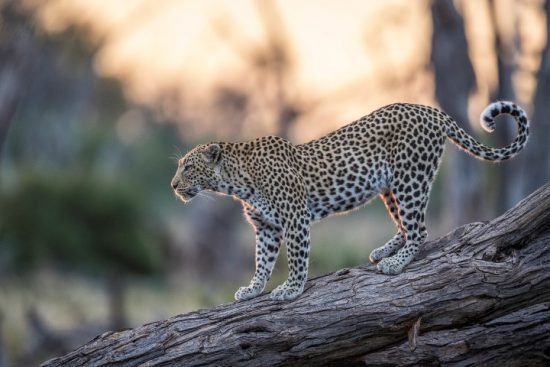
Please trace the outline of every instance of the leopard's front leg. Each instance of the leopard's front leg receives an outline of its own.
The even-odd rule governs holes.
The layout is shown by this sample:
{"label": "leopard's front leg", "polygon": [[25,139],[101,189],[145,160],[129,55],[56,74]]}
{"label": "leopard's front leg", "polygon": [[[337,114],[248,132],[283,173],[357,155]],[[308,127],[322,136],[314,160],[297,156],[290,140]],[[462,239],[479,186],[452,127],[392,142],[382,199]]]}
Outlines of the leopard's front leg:
{"label": "leopard's front leg", "polygon": [[256,235],[256,257],[255,255],[256,268],[255,273],[249,285],[244,287],[239,288],[235,295],[235,300],[245,300],[253,298],[261,294],[264,289],[267,282],[271,276],[274,265],[278,256],[282,238],[282,229],[276,225],[268,223],[262,218],[261,214],[256,212],[250,208],[245,208],[245,214],[248,219],[255,229]]}
{"label": "leopard's front leg", "polygon": [[285,232],[285,243],[287,247],[287,252],[289,272],[289,277],[285,282],[272,291],[270,297],[274,300],[293,300],[303,293],[304,286],[307,280],[309,251],[310,243],[310,221],[308,212],[304,211],[295,216]]}

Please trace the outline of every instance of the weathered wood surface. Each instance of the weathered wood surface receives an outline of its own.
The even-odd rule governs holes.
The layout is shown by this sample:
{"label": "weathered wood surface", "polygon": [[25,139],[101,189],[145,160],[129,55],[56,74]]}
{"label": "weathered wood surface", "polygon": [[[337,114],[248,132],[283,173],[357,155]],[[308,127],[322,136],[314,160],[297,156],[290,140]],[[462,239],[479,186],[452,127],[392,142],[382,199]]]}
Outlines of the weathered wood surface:
{"label": "weathered wood surface", "polygon": [[339,365],[353,366],[428,365],[490,365],[513,366],[550,365],[550,182],[503,215],[488,223],[474,223],[461,227],[444,237],[427,243],[425,248],[403,274],[392,276],[378,274],[372,265],[342,270],[310,280],[304,294],[293,302],[273,302],[265,295],[250,301],[236,302],[211,309],[193,312],[121,332],[103,334],[67,355],[45,362],[43,366],[310,366]]}

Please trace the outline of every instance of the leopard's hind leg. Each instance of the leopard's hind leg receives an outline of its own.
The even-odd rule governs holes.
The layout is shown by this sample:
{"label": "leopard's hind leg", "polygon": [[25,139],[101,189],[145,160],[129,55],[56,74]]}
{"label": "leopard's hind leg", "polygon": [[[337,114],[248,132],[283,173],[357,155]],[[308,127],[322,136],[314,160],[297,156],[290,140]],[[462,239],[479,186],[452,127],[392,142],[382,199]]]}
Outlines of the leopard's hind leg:
{"label": "leopard's hind leg", "polygon": [[410,195],[400,194],[395,195],[398,201],[400,218],[405,231],[405,243],[403,247],[397,251],[397,253],[389,257],[383,258],[377,265],[378,269],[385,274],[400,274],[406,266],[412,261],[427,237],[426,227],[424,222],[425,210],[428,198],[427,192],[420,198],[414,198]]}
{"label": "leopard's hind leg", "polygon": [[396,224],[398,231],[387,243],[373,250],[369,257],[370,263],[377,264],[381,260],[389,256],[405,244],[405,231],[401,223],[399,216],[399,208],[392,192],[388,190],[382,192],[380,196],[386,207],[390,216]]}
{"label": "leopard's hind leg", "polygon": [[427,236],[425,221],[425,214],[435,172],[436,165],[420,170],[413,166],[411,171],[405,172],[397,172],[396,179],[392,186],[392,192],[398,208],[398,217],[405,236],[405,245],[393,255],[382,259],[377,265],[378,269],[385,274],[399,274],[414,258]]}
{"label": "leopard's hind leg", "polygon": [[442,124],[428,118],[423,118],[424,125],[414,124],[403,149],[395,154],[393,177],[390,188],[398,208],[398,215],[401,226],[404,230],[405,238],[405,245],[393,255],[382,259],[377,265],[378,269],[385,274],[399,274],[412,261],[427,237],[425,221],[425,214],[432,185],[440,163],[444,147],[446,136],[441,129]]}

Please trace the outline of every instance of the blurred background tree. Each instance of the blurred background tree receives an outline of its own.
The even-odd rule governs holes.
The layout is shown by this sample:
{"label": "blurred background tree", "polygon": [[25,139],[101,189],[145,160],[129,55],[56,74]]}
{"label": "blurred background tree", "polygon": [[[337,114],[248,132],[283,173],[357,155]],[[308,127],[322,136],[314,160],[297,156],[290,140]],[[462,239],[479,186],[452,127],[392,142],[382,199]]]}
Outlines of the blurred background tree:
{"label": "blurred background tree", "polygon": [[[139,324],[192,309],[230,301],[235,290],[253,272],[253,234],[243,219],[238,203],[228,198],[198,198],[186,206],[177,202],[169,187],[177,157],[197,143],[213,140],[243,140],[274,133],[298,143],[318,137],[385,104],[401,101],[440,106],[458,120],[459,124],[490,145],[505,145],[516,132],[514,124],[504,119],[494,135],[482,134],[477,121],[482,108],[493,98],[514,99],[532,115],[532,134],[526,149],[514,160],[497,166],[479,162],[450,147],[433,192],[428,218],[431,236],[444,233],[457,224],[488,219],[550,179],[548,102],[550,95],[549,1],[538,0],[426,1],[410,2],[405,0],[329,2],[306,0],[298,2],[240,0],[229,3],[221,0],[201,1],[4,0],[0,5],[0,364],[27,367],[106,330]],[[378,201],[351,216],[333,218],[314,227],[311,274],[318,274],[367,261],[370,249],[385,242],[395,230]],[[285,266],[281,258],[274,277],[284,278]]]}
{"label": "blurred background tree", "polygon": [[52,266],[64,271],[82,271],[105,279],[110,298],[110,328],[117,330],[127,326],[123,304],[124,278],[133,275],[155,275],[162,271],[162,248],[155,237],[155,228],[148,228],[141,201],[129,185],[103,182],[101,179],[64,172],[34,173],[28,172],[18,182],[16,186],[5,191],[0,199],[0,211],[10,214],[3,218],[0,229],[4,245],[2,256],[9,270],[15,273],[28,272],[42,266]]}
{"label": "blurred background tree", "polygon": [[[445,111],[457,121],[464,122],[469,122],[468,108],[469,98],[476,85],[474,70],[469,58],[467,41],[462,17],[456,8],[452,0],[441,0],[432,3],[433,34],[431,58],[434,70],[435,84],[435,96],[441,107]],[[474,220],[486,206],[484,199],[483,180],[481,173],[482,168],[470,157],[455,149],[451,149],[447,154],[451,168],[445,176],[450,195],[447,207],[448,213],[451,217],[451,222],[455,225]],[[466,123],[464,129],[472,135],[472,130]]]}
{"label": "blurred background tree", "polygon": [[[163,249],[162,237],[154,226],[148,223],[140,198],[129,185],[107,182],[89,175],[66,172],[33,173],[29,172],[19,179],[16,186],[6,190],[0,198],[0,211],[7,213],[0,224],[1,241],[4,245],[0,250],[6,271],[29,277],[27,281],[32,281],[32,276],[44,267],[51,267],[68,276],[78,273],[95,278],[104,282],[108,300],[109,320],[103,327],[113,330],[119,330],[128,326],[125,302],[126,285],[137,277],[158,276],[163,273]],[[40,316],[31,304],[29,311],[30,321],[41,324]],[[61,339],[55,349],[59,351],[71,347],[72,343],[63,344]]]}

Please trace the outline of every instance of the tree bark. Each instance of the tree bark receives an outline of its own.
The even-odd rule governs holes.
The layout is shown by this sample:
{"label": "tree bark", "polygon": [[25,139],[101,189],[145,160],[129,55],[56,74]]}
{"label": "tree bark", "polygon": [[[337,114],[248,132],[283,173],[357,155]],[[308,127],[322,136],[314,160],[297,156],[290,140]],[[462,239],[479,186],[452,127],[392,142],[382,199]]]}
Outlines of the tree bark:
{"label": "tree bark", "polygon": [[251,301],[235,302],[207,310],[201,310],[120,332],[103,334],[70,354],[43,363],[46,367],[63,366],[277,366],[366,365],[370,366],[409,365],[488,365],[523,366],[548,364],[550,360],[550,272],[550,182],[501,216],[488,223],[472,223],[454,230],[446,236],[427,243],[415,262],[400,275],[388,276],[377,273],[373,266],[345,269],[310,280],[303,295],[293,302],[273,302],[265,295]]}

